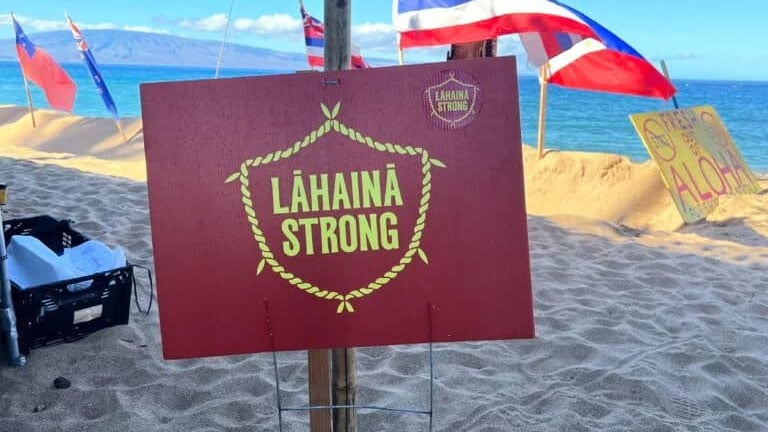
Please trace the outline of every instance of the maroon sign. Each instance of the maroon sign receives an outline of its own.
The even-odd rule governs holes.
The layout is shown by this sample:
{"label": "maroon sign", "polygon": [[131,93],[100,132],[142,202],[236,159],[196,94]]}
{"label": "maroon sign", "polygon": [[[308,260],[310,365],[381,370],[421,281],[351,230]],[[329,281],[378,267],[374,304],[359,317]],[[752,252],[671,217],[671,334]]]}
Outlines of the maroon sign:
{"label": "maroon sign", "polygon": [[534,336],[515,61],[511,58],[474,60],[417,66],[141,85],[141,91],[153,242],[164,356],[171,359],[268,351],[450,341],[526,338]]}

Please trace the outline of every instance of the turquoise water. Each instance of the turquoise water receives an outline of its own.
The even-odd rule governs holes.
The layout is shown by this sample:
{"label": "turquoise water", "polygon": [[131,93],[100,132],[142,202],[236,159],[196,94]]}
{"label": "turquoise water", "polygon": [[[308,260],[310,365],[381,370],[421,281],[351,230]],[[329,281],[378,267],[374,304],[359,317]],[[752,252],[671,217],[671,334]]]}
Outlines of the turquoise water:
{"label": "turquoise water", "polygon": [[[648,155],[628,118],[629,114],[673,109],[673,103],[652,99],[581,91],[549,86],[545,144],[547,148],[615,153],[627,156],[636,161],[646,161]],[[765,125],[768,114],[768,82],[732,82],[679,80],[674,82],[678,89],[677,99],[681,107],[712,105],[717,110],[751,168],[757,172],[768,173],[768,129]],[[100,69],[122,117],[140,117],[139,83],[149,82],[213,78],[214,68],[182,68],[102,65]],[[75,114],[94,117],[109,117],[82,63],[64,65],[79,87],[74,110]],[[536,77],[520,77],[520,103],[524,143],[535,145],[537,136],[539,87]],[[18,63],[0,62],[0,104],[26,105],[26,100]],[[276,71],[227,69],[222,71],[221,77],[263,75],[282,73]],[[38,108],[46,106],[42,93],[33,88],[33,101]]]}

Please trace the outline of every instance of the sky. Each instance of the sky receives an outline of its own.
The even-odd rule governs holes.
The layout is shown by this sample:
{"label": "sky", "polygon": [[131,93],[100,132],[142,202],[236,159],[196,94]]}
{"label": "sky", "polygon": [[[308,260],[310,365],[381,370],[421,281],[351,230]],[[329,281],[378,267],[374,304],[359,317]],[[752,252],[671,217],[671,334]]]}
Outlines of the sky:
{"label": "sky", "polygon": [[[758,0],[742,0],[735,2],[688,0],[562,0],[589,16],[629,43],[647,59],[657,65],[665,59],[672,78],[768,81],[768,32],[763,30],[768,16]],[[156,32],[201,39],[222,40],[231,0],[133,0],[129,1],[81,0],[0,0],[0,39],[14,37],[8,14],[13,11],[28,34],[65,28],[63,16],[65,9],[87,35],[87,29],[121,29]],[[303,36],[297,0],[235,0],[228,38],[230,42],[290,52],[304,52]],[[360,47],[363,57],[397,59],[396,36],[392,26],[392,2],[388,0],[350,0],[352,8],[352,42]],[[405,52],[405,63],[417,63],[444,60],[447,47],[410,49]],[[522,49],[515,36],[501,39],[499,55],[521,54]],[[310,14],[322,20],[324,0],[304,0],[305,7]]]}

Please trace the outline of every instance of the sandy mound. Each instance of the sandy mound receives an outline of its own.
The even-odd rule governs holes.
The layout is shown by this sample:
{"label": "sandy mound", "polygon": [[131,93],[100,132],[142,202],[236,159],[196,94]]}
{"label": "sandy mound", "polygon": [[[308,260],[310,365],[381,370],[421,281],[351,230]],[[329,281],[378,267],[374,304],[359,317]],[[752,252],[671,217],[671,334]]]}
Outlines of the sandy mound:
{"label": "sandy mound", "polygon": [[[642,230],[658,230],[671,231],[683,227],[684,223],[653,162],[635,163],[625,157],[612,154],[550,151],[539,161],[535,148],[523,146],[526,189],[526,205],[529,214],[543,216],[566,215],[579,216]],[[768,178],[762,181],[763,193],[757,195],[720,197],[719,208],[706,219],[713,222],[715,226],[740,221],[767,234],[761,226],[768,216],[768,197],[764,194],[768,187]]]}
{"label": "sandy mound", "polygon": [[128,143],[126,144],[118,130],[115,122],[110,119],[80,117],[47,110],[35,110],[35,118],[38,126],[33,129],[30,115],[26,108],[14,106],[0,106],[0,154],[33,161],[80,169],[89,172],[119,176],[139,180],[146,180],[141,120],[136,118],[120,119]]}

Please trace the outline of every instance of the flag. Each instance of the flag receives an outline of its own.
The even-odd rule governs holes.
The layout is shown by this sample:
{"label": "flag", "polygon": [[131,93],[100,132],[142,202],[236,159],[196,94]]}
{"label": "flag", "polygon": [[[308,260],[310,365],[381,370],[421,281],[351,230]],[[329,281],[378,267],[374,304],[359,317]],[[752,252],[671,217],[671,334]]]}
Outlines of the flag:
{"label": "flag", "polygon": [[546,32],[542,33],[536,32],[527,32],[519,34],[519,36],[527,55],[528,63],[539,68],[552,58],[569,49],[585,38],[583,36],[571,33],[559,32]]}
{"label": "flag", "polygon": [[493,38],[507,34],[519,34],[530,62],[538,67],[547,63],[548,82],[574,88],[663,98],[668,99],[676,92],[671,83],[634,49],[602,26],[582,13],[555,0],[393,0],[393,20],[400,37],[400,48],[431,45],[464,43]]}
{"label": "flag", "polygon": [[115,120],[119,120],[117,108],[107,87],[97,67],[96,61],[86,41],[78,28],[67,14],[67,19],[78,50],[103,101],[107,109],[112,115]]}
{"label": "flag", "polygon": [[596,36],[580,40],[561,53],[550,58],[545,75],[547,82],[573,88],[668,99],[674,95],[676,90],[666,77],[662,74],[638,52],[623,40],[598,23],[577,10],[558,2],[554,2],[573,13],[592,28]]}
{"label": "flag", "polygon": [[[322,22],[308,14],[301,4],[300,9],[303,23],[308,61],[310,68],[324,69],[324,26]],[[351,66],[356,69],[367,68],[368,66],[363,59],[357,46],[351,45]]]}
{"label": "flag", "polygon": [[16,37],[16,50],[24,76],[42,89],[49,104],[52,108],[64,111],[71,112],[73,107],[76,90],[75,84],[63,68],[47,53],[30,40],[13,16],[12,21]]}
{"label": "flag", "polygon": [[465,43],[494,38],[502,35],[527,32],[564,33],[586,36],[595,36],[593,29],[572,12],[549,0],[393,0],[393,25],[399,34],[399,48]]}

